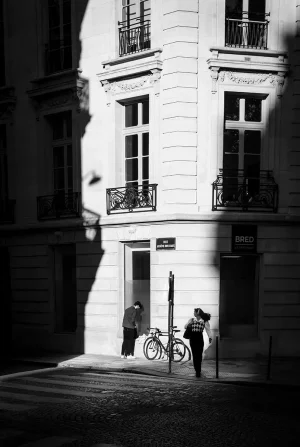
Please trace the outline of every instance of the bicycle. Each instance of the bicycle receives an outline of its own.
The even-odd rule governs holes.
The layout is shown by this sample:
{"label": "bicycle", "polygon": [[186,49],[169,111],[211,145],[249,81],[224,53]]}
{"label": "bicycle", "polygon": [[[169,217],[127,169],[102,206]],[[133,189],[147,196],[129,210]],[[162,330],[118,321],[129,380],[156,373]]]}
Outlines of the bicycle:
{"label": "bicycle", "polygon": [[[165,346],[160,339],[160,336],[167,336],[169,332],[164,332],[157,328],[148,328],[148,330],[152,331],[150,336],[146,339],[144,343],[143,350],[145,357],[149,360],[161,359],[162,355],[166,355],[168,359],[170,352],[170,343],[169,339]],[[172,329],[171,343],[172,351],[172,356],[171,360],[175,362],[179,362],[183,360],[188,353],[188,360],[192,359],[191,358],[191,353],[189,349],[181,339],[175,337],[175,334],[181,330],[176,330],[177,326],[173,326]]]}

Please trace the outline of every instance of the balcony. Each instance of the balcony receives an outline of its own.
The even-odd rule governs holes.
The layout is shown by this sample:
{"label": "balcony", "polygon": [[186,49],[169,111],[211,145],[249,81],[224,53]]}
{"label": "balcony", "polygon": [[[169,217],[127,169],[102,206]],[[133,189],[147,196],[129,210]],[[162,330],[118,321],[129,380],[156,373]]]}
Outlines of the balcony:
{"label": "balcony", "polygon": [[157,184],[150,184],[148,185],[139,185],[135,187],[129,187],[111,188],[106,190],[107,200],[107,214],[117,214],[129,212],[156,211],[157,189]]}
{"label": "balcony", "polygon": [[72,68],[72,45],[65,45],[64,42],[60,42],[59,45],[54,46],[46,45],[45,48],[45,74],[47,75],[70,69]]}
{"label": "balcony", "polygon": [[261,21],[257,21],[246,19],[240,19],[226,18],[225,31],[225,46],[228,47],[242,48],[255,49],[267,49],[268,27],[268,20]]}
{"label": "balcony", "polygon": [[260,211],[269,212],[267,211],[277,212],[278,204],[278,186],[275,182],[273,175],[271,171],[260,171],[259,176],[247,176],[243,170],[224,170],[220,169],[217,179],[212,183],[212,211],[235,211],[239,210],[244,211]]}
{"label": "balcony", "polygon": [[0,224],[13,224],[15,221],[15,200],[0,200]]}
{"label": "balcony", "polygon": [[72,193],[66,193],[51,195],[37,197],[37,214],[38,220],[47,220],[69,218],[80,217],[80,211],[81,207],[80,200],[80,195],[77,191]]}
{"label": "balcony", "polygon": [[137,53],[146,50],[150,49],[151,45],[151,24],[150,20],[143,20],[140,16],[140,18],[135,19],[134,23],[123,22],[119,22],[119,56],[122,56]]}

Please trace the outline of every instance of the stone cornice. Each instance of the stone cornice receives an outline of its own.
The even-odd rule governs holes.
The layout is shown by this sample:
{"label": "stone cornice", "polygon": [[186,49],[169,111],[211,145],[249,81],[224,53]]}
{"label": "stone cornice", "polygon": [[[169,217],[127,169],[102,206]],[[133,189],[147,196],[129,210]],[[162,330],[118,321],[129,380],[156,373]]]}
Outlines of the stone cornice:
{"label": "stone cornice", "polygon": [[106,68],[112,67],[116,65],[125,64],[129,62],[136,61],[154,56],[155,58],[159,57],[159,56],[162,51],[162,49],[158,48],[154,49],[151,49],[124,56],[102,62],[103,67]]}
{"label": "stone cornice", "polygon": [[80,111],[81,107],[81,102],[83,98],[83,93],[86,89],[87,81],[80,76],[81,70],[75,69],[77,70],[70,70],[39,78],[32,81],[33,88],[27,91],[28,95],[33,102],[38,116],[40,111],[60,107],[65,105],[78,104],[77,110]]}
{"label": "stone cornice", "polygon": [[253,56],[264,57],[271,57],[280,59],[289,57],[287,51],[281,50],[283,51],[263,50],[246,48],[242,48],[224,47],[213,46],[209,48],[211,52],[224,54],[237,55]]}

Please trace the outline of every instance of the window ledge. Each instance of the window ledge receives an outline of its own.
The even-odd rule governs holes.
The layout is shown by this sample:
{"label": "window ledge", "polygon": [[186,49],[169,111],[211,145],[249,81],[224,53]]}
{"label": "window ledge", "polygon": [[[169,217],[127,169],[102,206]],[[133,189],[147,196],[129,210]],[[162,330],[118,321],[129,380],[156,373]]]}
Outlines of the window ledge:
{"label": "window ledge", "polygon": [[133,78],[145,74],[156,73],[162,71],[161,49],[151,49],[153,50],[148,50],[138,53],[103,62],[102,63],[104,70],[103,72],[97,75],[102,85],[127,78]]}

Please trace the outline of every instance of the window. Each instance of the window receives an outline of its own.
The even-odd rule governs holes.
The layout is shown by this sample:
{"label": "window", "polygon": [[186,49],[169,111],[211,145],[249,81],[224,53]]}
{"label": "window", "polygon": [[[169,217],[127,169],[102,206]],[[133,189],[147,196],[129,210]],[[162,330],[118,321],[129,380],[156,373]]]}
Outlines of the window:
{"label": "window", "polygon": [[54,194],[64,196],[69,193],[73,193],[73,164],[72,141],[72,116],[71,111],[52,115],[50,118],[52,130],[52,143],[53,165],[53,182]]}
{"label": "window", "polygon": [[226,21],[225,42],[226,46],[253,48],[267,48],[267,29],[268,23],[266,19],[266,4],[265,0],[226,0]]}
{"label": "window", "polygon": [[0,86],[4,86],[6,82],[5,75],[5,52],[4,33],[4,15],[3,4],[3,0],[0,0]]}
{"label": "window", "polygon": [[122,0],[122,22],[119,22],[119,42],[120,46],[119,50],[120,56],[148,49],[150,48],[150,29],[151,7],[151,0]]}
{"label": "window", "polygon": [[261,167],[262,137],[262,133],[265,125],[264,120],[264,98],[260,96],[254,96],[238,94],[225,93],[224,129],[223,152],[224,188],[223,192],[225,200],[235,200],[240,181],[246,182],[248,193],[254,196],[259,190],[259,180]]}
{"label": "window", "polygon": [[252,255],[221,255],[220,272],[220,337],[241,338],[256,337],[258,329],[258,289],[259,279],[258,275],[259,267],[259,260],[258,256]]}
{"label": "window", "polygon": [[8,199],[8,184],[7,161],[7,146],[6,125],[1,123],[0,128],[0,199],[2,203],[6,202]]}
{"label": "window", "polygon": [[76,281],[76,251],[75,244],[61,245],[63,246],[54,247],[54,266],[55,288],[55,328],[56,332],[72,332],[76,331],[77,325],[77,297],[76,290],[77,292]]}
{"label": "window", "polygon": [[149,99],[143,99],[135,102],[124,104],[124,135],[125,157],[125,186],[130,187],[136,187],[139,185],[149,185]]}
{"label": "window", "polygon": [[46,73],[48,74],[72,68],[72,33],[71,10],[71,0],[48,0],[48,43],[46,46]]}

